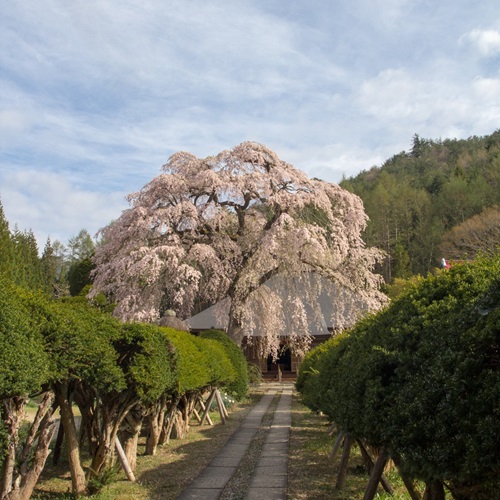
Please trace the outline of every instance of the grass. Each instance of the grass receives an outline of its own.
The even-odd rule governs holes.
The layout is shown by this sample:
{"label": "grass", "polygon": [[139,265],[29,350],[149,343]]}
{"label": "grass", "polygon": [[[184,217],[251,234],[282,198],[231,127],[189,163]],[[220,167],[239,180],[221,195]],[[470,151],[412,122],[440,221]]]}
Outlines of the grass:
{"label": "grass", "polygon": [[[225,425],[220,424],[218,412],[211,412],[215,426],[193,424],[186,438],[182,440],[172,440],[169,445],[159,447],[157,456],[138,456],[135,484],[127,481],[123,472],[119,470],[114,481],[104,487],[100,494],[91,498],[98,500],[175,499],[182,491],[203,469],[222,447],[254,404],[260,399],[263,391],[262,387],[252,389],[249,398],[231,409],[230,416]],[[294,393],[292,404],[292,424],[288,470],[288,500],[314,499],[347,500],[362,498],[369,478],[365,471],[359,449],[354,445],[351,454],[345,486],[341,491],[335,489],[337,470],[340,459],[340,452],[333,462],[328,456],[336,436],[328,436],[327,432],[329,425],[326,418],[311,411],[302,405]],[[74,498],[70,495],[71,485],[67,464],[62,463],[57,467],[50,465],[50,456],[33,498],[41,500]],[[395,492],[395,496],[388,496],[380,486],[377,499],[405,500],[410,498],[397,472],[395,468],[386,475]],[[142,450],[146,441],[143,437],[139,444]]]}
{"label": "grass", "polygon": [[[341,453],[341,449],[333,461],[329,456],[336,438],[336,433],[329,436],[328,432],[330,425],[326,418],[310,410],[301,404],[295,394],[292,405],[292,427],[288,468],[288,500],[303,500],[307,499],[322,500],[355,500],[363,498],[364,493],[369,480],[359,448],[356,444],[351,449],[347,474],[344,487],[340,491],[335,488]],[[379,500],[412,500],[396,468],[392,467],[385,475],[394,491],[393,495],[387,494],[380,485],[376,497]],[[424,486],[422,482],[418,487],[421,494],[423,494]],[[445,497],[451,499],[451,495],[448,491]]]}
{"label": "grass", "polygon": [[[260,396],[254,393],[245,401],[232,409],[225,425],[221,425],[218,411],[210,413],[214,426],[205,425],[201,426],[193,422],[189,432],[183,440],[171,440],[170,444],[159,447],[156,456],[139,456],[137,461],[136,482],[132,483],[127,480],[122,470],[118,471],[115,481],[105,486],[101,493],[92,497],[96,500],[121,499],[128,500],[159,498],[166,499],[176,498],[192,479],[196,477],[227,440]],[[67,464],[62,461],[57,467],[50,465],[50,456],[32,498],[36,500],[62,499],[71,498],[71,481]],[[141,437],[138,448],[144,450],[145,438]],[[84,465],[88,465],[89,461],[84,459]]]}

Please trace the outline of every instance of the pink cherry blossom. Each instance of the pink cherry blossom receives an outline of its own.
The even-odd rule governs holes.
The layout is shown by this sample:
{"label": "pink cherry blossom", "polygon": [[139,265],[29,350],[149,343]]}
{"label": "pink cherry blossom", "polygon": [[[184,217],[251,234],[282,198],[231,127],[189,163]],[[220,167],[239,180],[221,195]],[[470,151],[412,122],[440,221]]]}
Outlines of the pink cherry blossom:
{"label": "pink cherry blossom", "polygon": [[[117,305],[114,314],[124,320],[157,321],[166,310],[173,310],[183,319],[224,299],[228,320],[228,334],[239,342],[245,334],[251,335],[256,323],[265,324],[267,352],[275,352],[286,323],[290,340],[299,351],[307,349],[309,342],[306,310],[322,290],[317,281],[305,278],[313,273],[334,284],[335,295],[331,301],[353,301],[364,306],[345,308],[357,316],[362,310],[378,309],[387,300],[380,291],[381,277],[372,271],[381,254],[377,249],[366,248],[361,236],[367,220],[361,200],[337,185],[314,179],[282,160],[265,146],[252,142],[246,142],[204,160],[184,151],[172,155],[160,174],[136,193],[129,195],[130,207],[115,221],[101,230],[102,243],[96,250],[94,284],[90,296],[103,292]],[[294,311],[291,321],[284,322],[284,299],[265,286],[272,277],[301,281],[300,291],[285,300]],[[349,323],[353,320],[339,313],[339,323]]]}

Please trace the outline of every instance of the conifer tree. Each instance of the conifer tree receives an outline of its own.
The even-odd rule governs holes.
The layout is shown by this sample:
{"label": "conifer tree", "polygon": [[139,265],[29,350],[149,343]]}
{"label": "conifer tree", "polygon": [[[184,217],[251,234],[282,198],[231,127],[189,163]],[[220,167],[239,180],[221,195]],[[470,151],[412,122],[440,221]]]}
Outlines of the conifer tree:
{"label": "conifer tree", "polygon": [[11,280],[14,263],[14,248],[8,222],[5,216],[2,204],[0,200],[0,274]]}

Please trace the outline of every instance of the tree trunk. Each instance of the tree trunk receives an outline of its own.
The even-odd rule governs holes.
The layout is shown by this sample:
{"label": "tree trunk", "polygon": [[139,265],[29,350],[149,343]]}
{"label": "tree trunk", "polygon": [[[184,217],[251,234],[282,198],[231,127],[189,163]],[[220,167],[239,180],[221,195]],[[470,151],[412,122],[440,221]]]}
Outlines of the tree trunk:
{"label": "tree trunk", "polygon": [[99,418],[97,404],[97,396],[94,390],[83,384],[78,384],[73,393],[73,397],[74,401],[78,406],[81,416],[80,436],[79,443],[82,448],[86,437],[89,453],[92,457],[96,453],[97,445],[99,438]]}
{"label": "tree trunk", "polygon": [[[22,421],[26,398],[12,398],[3,401],[2,415],[5,426],[8,432],[8,448],[2,469],[0,493],[0,498],[8,498],[12,500],[27,500],[31,495],[48,456],[50,452],[49,446],[56,427],[52,418],[53,408],[51,408],[53,397],[52,392],[46,392],[43,397],[33,421],[30,427],[21,451],[16,458],[16,452],[19,444],[18,439],[19,427]],[[32,451],[36,441],[35,453],[32,457]]]}
{"label": "tree trunk", "polygon": [[84,494],[86,490],[85,474],[82,467],[80,457],[79,442],[74,417],[68,395],[69,385],[67,381],[56,384],[56,395],[60,408],[61,418],[61,422],[64,428],[64,434],[72,482],[73,493],[80,495]]}
{"label": "tree trunk", "polygon": [[426,488],[424,493],[423,500],[445,500],[444,484],[440,481],[426,482]]}
{"label": "tree trunk", "polygon": [[173,418],[171,431],[170,436],[173,439],[183,439],[185,436],[185,429],[183,420],[182,415],[179,411],[177,411]]}
{"label": "tree trunk", "polygon": [[26,458],[26,468],[21,468],[25,470],[20,479],[19,488],[16,487],[10,496],[10,500],[28,500],[31,496],[41,473],[45,465],[47,458],[51,451],[49,447],[56,430],[56,424],[52,418],[52,412],[50,411],[40,426],[40,430],[34,456],[30,468],[27,468],[27,463],[29,457]]}
{"label": "tree trunk", "polygon": [[124,419],[120,428],[119,435],[124,451],[126,457],[132,470],[136,470],[138,440],[142,427],[144,416],[144,409],[142,405],[138,404],[128,412]]}
{"label": "tree trunk", "polygon": [[97,448],[93,457],[89,473],[89,478],[97,477],[106,466],[111,465],[114,457],[115,439],[119,429],[124,419],[128,413],[138,402],[138,398],[131,393],[118,394],[115,398],[108,397],[105,404],[101,399],[101,431]]}
{"label": "tree trunk", "polygon": [[16,449],[18,445],[19,433],[19,429],[27,399],[23,397],[4,398],[2,401],[1,415],[4,427],[7,432],[7,444],[1,471],[0,472],[0,498],[3,499],[9,495],[13,488],[16,459]]}
{"label": "tree trunk", "polygon": [[150,409],[147,417],[149,422],[149,433],[147,437],[145,453],[147,455],[156,455],[164,420],[167,402],[165,394]]}
{"label": "tree trunk", "polygon": [[113,447],[114,443],[112,439],[113,431],[113,426],[110,422],[102,424],[102,430],[101,439],[92,460],[90,468],[88,473],[89,479],[95,477],[99,476],[100,473],[111,460],[111,457],[113,453]]}
{"label": "tree trunk", "polygon": [[174,425],[175,417],[177,410],[178,404],[180,400],[180,396],[177,395],[173,397],[168,406],[167,414],[164,420],[163,427],[160,435],[159,444],[168,444],[172,431]]}

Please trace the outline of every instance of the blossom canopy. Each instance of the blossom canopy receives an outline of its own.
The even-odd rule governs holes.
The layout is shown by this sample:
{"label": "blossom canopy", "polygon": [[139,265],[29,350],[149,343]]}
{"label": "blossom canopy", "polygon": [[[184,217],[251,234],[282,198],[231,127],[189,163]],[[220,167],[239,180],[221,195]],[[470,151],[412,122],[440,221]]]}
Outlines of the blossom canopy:
{"label": "blossom canopy", "polygon": [[[113,314],[127,321],[156,321],[168,310],[174,310],[180,318],[185,318],[225,298],[229,298],[229,333],[235,340],[241,338],[252,315],[249,305],[262,294],[269,305],[274,302],[264,284],[273,276],[282,276],[299,279],[314,272],[355,293],[368,310],[377,308],[386,301],[379,289],[381,278],[373,272],[373,267],[380,254],[379,250],[366,248],[361,237],[367,218],[361,201],[358,197],[334,184],[314,179],[282,160],[266,146],[252,142],[246,142],[204,160],[184,151],[172,155],[161,173],[139,191],[128,196],[131,206],[115,221],[101,230],[103,244],[96,249],[94,283],[91,296],[102,292],[117,304]],[[297,311],[303,310],[305,297],[291,297]],[[307,326],[296,320],[298,338],[307,332]],[[269,328],[276,335],[279,324]],[[260,307],[261,314],[265,316],[266,307]]]}

